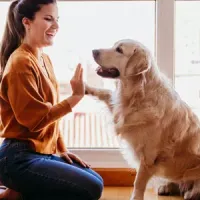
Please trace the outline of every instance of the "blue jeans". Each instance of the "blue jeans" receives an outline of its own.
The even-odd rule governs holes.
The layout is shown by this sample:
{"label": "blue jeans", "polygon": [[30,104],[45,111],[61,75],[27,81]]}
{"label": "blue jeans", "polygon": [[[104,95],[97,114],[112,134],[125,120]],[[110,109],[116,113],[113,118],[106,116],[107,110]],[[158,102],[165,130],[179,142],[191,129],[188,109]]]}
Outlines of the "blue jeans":
{"label": "blue jeans", "polygon": [[77,163],[71,164],[66,163],[63,159],[57,156],[53,155],[40,154],[32,150],[30,146],[27,142],[14,139],[5,139],[0,147],[0,180],[5,186],[21,193],[24,199],[31,200],[74,200],[98,200],[101,196],[103,188],[103,181],[101,177],[95,172],[89,168],[85,168],[81,166]]}

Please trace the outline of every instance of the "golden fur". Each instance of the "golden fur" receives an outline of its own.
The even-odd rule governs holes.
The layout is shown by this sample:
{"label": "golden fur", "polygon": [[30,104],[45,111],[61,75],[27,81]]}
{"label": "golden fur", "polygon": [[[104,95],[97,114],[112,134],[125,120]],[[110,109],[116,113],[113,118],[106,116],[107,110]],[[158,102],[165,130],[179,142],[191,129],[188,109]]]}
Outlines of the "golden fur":
{"label": "golden fur", "polygon": [[[142,200],[146,186],[150,178],[154,176],[165,178],[175,183],[188,185],[192,180],[193,185],[192,189],[184,191],[184,199],[191,199],[199,193],[200,177],[200,122],[189,106],[183,101],[175,91],[166,77],[159,70],[153,58],[147,48],[137,41],[129,40],[120,40],[111,49],[99,49],[94,60],[105,70],[115,68],[119,71],[120,75],[116,77],[117,83],[116,91],[113,92],[108,90],[93,88],[86,84],[86,90],[87,94],[95,96],[107,104],[113,116],[115,129],[116,133],[122,140],[126,141],[127,153],[126,159],[132,167],[136,167],[137,173],[134,190],[131,199],[134,200]],[[164,190],[166,186],[159,189]]]}

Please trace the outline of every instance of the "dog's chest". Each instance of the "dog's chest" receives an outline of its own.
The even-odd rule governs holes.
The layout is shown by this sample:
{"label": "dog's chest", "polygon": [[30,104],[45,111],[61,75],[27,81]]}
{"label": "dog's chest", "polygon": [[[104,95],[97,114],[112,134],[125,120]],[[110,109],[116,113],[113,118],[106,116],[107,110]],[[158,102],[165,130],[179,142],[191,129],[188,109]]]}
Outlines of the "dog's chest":
{"label": "dog's chest", "polygon": [[131,122],[130,120],[130,116],[128,112],[127,113],[127,109],[124,109],[122,105],[118,104],[119,105],[115,105],[113,109],[113,117],[115,129],[117,135],[124,134],[127,132],[134,132],[134,127],[130,126]]}
{"label": "dog's chest", "polygon": [[[151,136],[148,133],[149,129],[144,127],[146,127],[146,126],[142,124],[140,124],[140,118],[138,118],[137,113],[135,114],[134,110],[135,108],[130,109],[124,108],[123,104],[118,101],[113,104],[113,117],[115,130],[116,134],[121,136],[126,142],[127,143],[126,145],[129,150],[126,151],[131,152],[131,156],[135,161],[138,160],[145,160],[146,163],[151,164],[152,164],[156,154],[152,149],[156,149],[155,147],[156,145],[152,140]],[[153,142],[148,142],[151,141]]]}
{"label": "dog's chest", "polygon": [[133,127],[129,125],[133,124],[133,123],[132,119],[137,120],[136,118],[137,118],[135,114],[133,113],[137,113],[133,110],[136,109],[137,111],[137,108],[131,107],[128,106],[130,105],[123,102],[125,101],[121,101],[120,95],[118,94],[114,94],[116,95],[113,95],[112,103],[113,107],[112,113],[113,115],[113,119],[115,127],[115,130],[118,135],[128,131],[130,131],[129,129],[131,128],[131,131],[134,131]]}
{"label": "dog's chest", "polygon": [[135,161],[130,164],[133,165],[134,163],[134,167],[141,161],[145,162],[146,163],[151,164],[153,163],[152,158],[155,156],[149,154],[154,153],[152,150],[152,146],[153,145],[148,142],[148,136],[146,137],[145,138],[146,134],[139,131],[137,127],[127,125],[126,121],[127,121],[125,117],[124,116],[123,110],[118,106],[116,106],[114,110],[114,125],[116,134],[119,135],[122,140],[122,142],[125,152],[123,152],[126,159],[127,156],[129,161],[133,160]]}
{"label": "dog's chest", "polygon": [[118,103],[116,104],[114,104],[113,111],[113,117],[115,128],[116,134],[119,135],[121,133],[122,129],[122,128],[124,125],[125,120],[124,117],[123,110],[122,106]]}
{"label": "dog's chest", "polygon": [[113,99],[112,103],[113,107],[113,113],[112,111],[114,124],[115,130],[117,135],[123,134],[127,119],[127,107],[126,109],[120,100],[120,99],[117,95],[116,93],[114,97],[113,95]]}

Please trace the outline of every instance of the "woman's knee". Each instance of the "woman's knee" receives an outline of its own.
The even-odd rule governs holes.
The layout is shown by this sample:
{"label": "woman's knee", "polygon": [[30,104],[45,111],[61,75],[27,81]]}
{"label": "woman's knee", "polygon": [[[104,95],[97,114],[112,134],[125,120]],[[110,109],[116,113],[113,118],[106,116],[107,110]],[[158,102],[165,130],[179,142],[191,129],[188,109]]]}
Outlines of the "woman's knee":
{"label": "woman's knee", "polygon": [[104,185],[102,180],[98,185],[97,188],[98,186],[96,197],[94,198],[99,199],[100,199],[101,196],[103,191]]}
{"label": "woman's knee", "polygon": [[104,186],[103,179],[101,181],[99,178],[95,178],[95,179],[92,183],[88,184],[88,188],[89,192],[92,197],[92,200],[96,200],[100,199],[101,196],[103,191]]}

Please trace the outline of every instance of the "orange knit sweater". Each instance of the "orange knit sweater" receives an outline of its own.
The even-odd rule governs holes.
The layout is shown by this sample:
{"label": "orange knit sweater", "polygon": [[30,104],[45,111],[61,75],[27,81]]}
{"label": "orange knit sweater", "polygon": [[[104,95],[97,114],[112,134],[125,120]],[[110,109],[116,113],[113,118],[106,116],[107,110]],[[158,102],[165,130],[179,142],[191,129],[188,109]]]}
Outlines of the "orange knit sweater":
{"label": "orange knit sweater", "polygon": [[58,123],[59,119],[71,111],[71,107],[66,99],[59,103],[58,96],[58,87],[51,62],[49,58],[45,53],[43,57],[46,68],[46,74],[44,67],[40,66],[35,53],[31,47],[23,43],[19,48],[14,51],[10,57],[7,63],[0,86],[0,113],[1,129],[0,136],[4,138],[14,138],[22,140],[28,140],[33,146],[36,152],[47,154],[52,154],[58,151],[67,151],[63,141],[62,135],[59,130]]}

